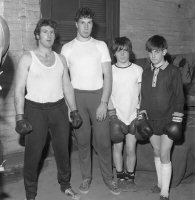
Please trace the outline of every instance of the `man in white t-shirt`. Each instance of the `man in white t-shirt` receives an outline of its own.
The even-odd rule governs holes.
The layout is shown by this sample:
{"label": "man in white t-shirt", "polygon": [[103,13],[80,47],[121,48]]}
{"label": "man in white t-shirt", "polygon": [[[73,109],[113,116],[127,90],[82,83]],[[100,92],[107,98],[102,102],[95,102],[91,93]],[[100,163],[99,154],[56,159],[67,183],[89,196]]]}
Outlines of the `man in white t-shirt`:
{"label": "man in white t-shirt", "polygon": [[83,123],[80,128],[75,130],[75,134],[78,144],[80,166],[83,181],[79,188],[81,193],[88,193],[92,178],[91,161],[91,131],[93,134],[93,145],[97,153],[103,179],[106,185],[112,193],[116,195],[120,194],[120,190],[118,188],[116,183],[113,179],[112,171],[111,144],[109,130],[109,123],[107,117],[107,106],[111,91],[112,81],[111,64],[111,60],[107,46],[105,42],[97,40],[91,37],[94,13],[89,8],[83,7],[77,11],[75,19],[77,31],[77,35],[75,39],[64,45],[61,52],[65,56],[69,69],[71,82],[75,91],[76,101],[79,112],[83,120]]}

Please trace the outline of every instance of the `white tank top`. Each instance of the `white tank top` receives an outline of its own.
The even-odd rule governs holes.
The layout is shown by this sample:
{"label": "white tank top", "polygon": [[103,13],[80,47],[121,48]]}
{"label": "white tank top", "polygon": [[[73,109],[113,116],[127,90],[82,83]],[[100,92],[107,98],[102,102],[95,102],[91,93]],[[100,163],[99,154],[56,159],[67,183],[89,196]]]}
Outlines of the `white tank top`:
{"label": "white tank top", "polygon": [[32,58],[32,63],[31,63],[27,79],[27,83],[26,87],[27,93],[25,97],[27,99],[36,102],[40,103],[55,102],[63,98],[64,97],[63,93],[62,78],[64,70],[64,68],[62,63],[58,55],[54,52],[55,58],[55,62],[53,65],[49,67],[42,64],[33,51],[30,51]]}

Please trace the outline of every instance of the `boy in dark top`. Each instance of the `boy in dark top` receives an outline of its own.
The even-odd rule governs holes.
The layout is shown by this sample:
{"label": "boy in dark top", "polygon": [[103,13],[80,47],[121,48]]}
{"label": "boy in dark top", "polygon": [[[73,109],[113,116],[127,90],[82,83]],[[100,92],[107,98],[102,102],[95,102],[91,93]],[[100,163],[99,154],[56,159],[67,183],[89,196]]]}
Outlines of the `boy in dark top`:
{"label": "boy in dark top", "polygon": [[151,67],[144,70],[142,77],[141,95],[140,116],[144,113],[148,120],[149,124],[153,131],[153,135],[149,138],[154,151],[154,158],[155,166],[157,174],[158,184],[151,190],[154,192],[160,192],[160,200],[169,200],[169,189],[172,171],[172,165],[170,159],[170,152],[174,141],[180,139],[182,132],[183,104],[184,105],[183,87],[180,72],[178,68],[170,64],[165,60],[164,56],[166,55],[168,46],[166,41],[164,37],[157,35],[153,35],[146,43],[146,49],[148,53],[151,63]]}

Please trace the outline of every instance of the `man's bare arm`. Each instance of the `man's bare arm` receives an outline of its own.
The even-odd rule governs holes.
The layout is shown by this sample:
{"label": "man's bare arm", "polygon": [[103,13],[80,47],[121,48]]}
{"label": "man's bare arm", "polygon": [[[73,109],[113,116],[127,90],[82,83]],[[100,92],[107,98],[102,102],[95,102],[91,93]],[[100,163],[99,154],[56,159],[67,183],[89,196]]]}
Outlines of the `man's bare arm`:
{"label": "man's bare arm", "polygon": [[61,60],[64,66],[63,83],[62,81],[63,85],[63,88],[64,96],[69,107],[71,111],[76,110],[76,104],[74,90],[70,81],[70,77],[69,77],[67,64],[64,56],[60,55]]}
{"label": "man's bare arm", "polygon": [[16,71],[15,80],[14,97],[14,101],[15,105],[16,115],[20,114],[24,114],[24,108],[25,94],[25,90],[27,79],[28,74],[29,70],[32,60],[30,53],[25,53],[21,58],[18,64],[17,70]]}

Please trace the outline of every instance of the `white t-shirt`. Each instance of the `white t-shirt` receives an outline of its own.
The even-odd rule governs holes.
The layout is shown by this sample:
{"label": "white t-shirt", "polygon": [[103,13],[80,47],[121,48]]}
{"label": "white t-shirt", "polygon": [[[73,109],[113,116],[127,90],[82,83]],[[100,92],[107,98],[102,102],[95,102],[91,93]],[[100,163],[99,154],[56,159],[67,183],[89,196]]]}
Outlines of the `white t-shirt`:
{"label": "white t-shirt", "polygon": [[32,58],[32,63],[31,63],[27,79],[27,83],[26,87],[27,91],[25,98],[32,101],[40,103],[55,102],[63,98],[64,97],[63,93],[62,78],[64,70],[64,67],[58,55],[54,52],[55,56],[55,62],[52,66],[48,67],[43,64],[42,64],[33,51],[30,51]]}
{"label": "white t-shirt", "polygon": [[80,41],[75,38],[75,39],[63,45],[61,52],[61,54],[65,56],[69,69],[70,73],[71,81],[73,88],[83,90],[96,90],[102,88],[103,86],[102,63],[111,61],[110,55],[107,46],[105,42],[97,40],[93,38],[90,38],[90,40],[83,42]]}
{"label": "white t-shirt", "polygon": [[133,119],[134,120],[136,117],[136,108],[138,108],[139,100],[138,95],[139,97],[139,89],[138,84],[142,82],[141,81],[143,69],[139,66],[133,63],[128,67],[126,68],[120,68],[115,65],[112,65],[113,81],[112,89],[111,98],[113,105],[116,109],[117,117],[127,125],[129,125]]}

